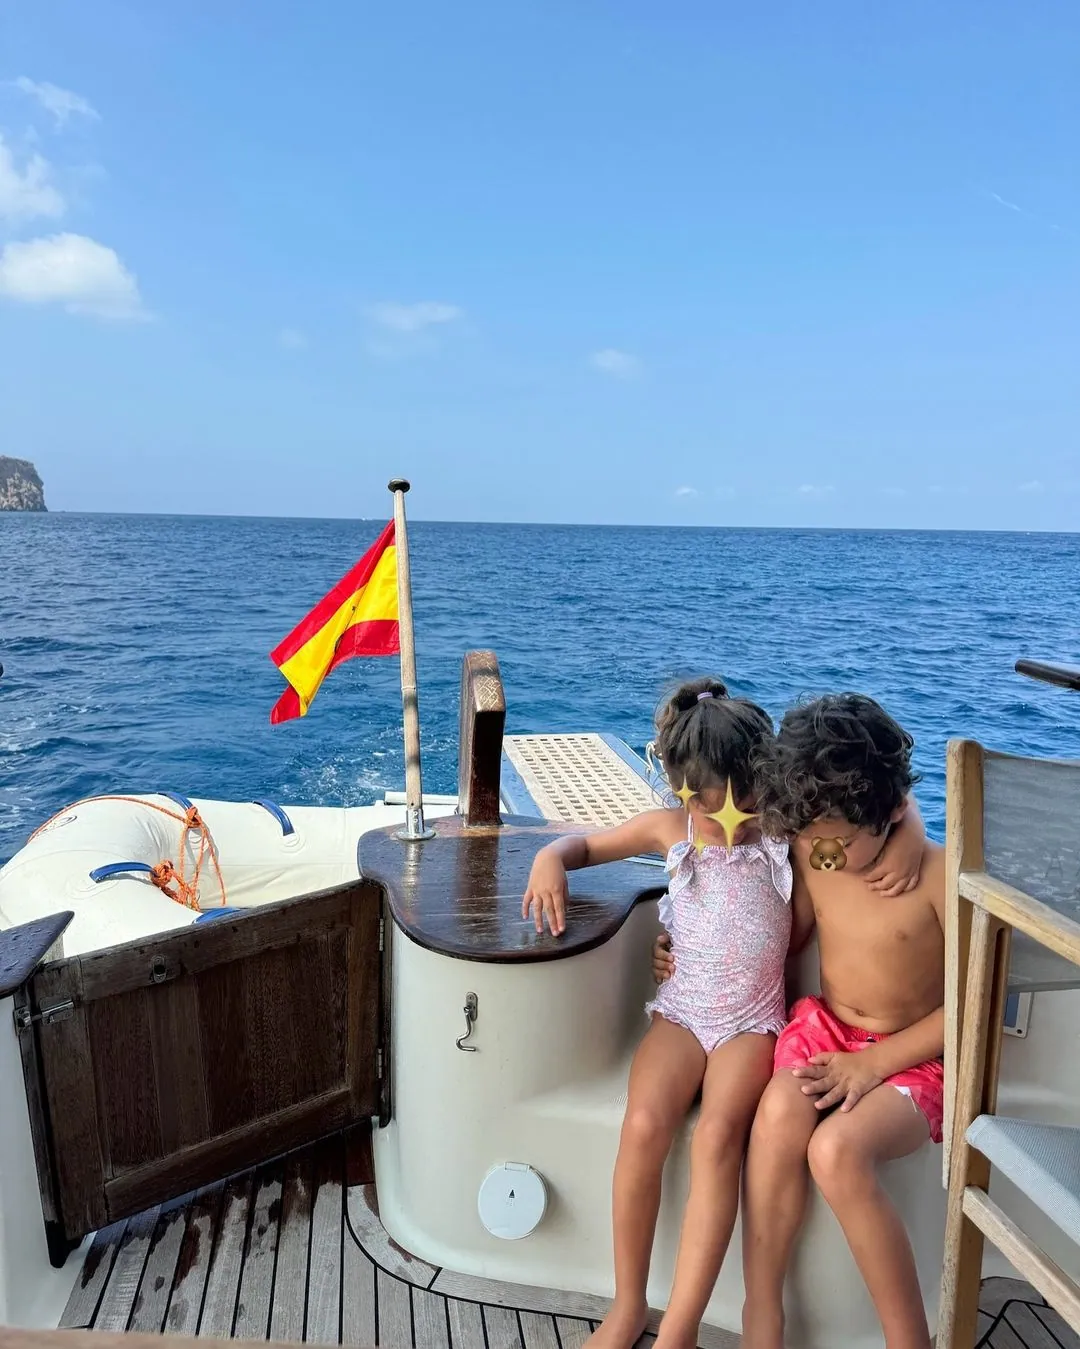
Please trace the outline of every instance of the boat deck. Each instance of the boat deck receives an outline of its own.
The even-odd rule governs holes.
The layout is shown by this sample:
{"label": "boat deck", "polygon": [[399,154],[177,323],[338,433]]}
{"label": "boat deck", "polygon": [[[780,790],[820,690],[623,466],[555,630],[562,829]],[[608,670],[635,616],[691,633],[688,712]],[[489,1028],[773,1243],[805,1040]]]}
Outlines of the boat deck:
{"label": "boat deck", "polygon": [[[60,1323],[69,1328],[414,1349],[580,1349],[609,1304],[596,1297],[491,1282],[433,1267],[395,1246],[378,1219],[369,1132],[360,1127],[104,1229],[96,1235]],[[1009,1279],[989,1279],[983,1286],[979,1349],[1080,1349],[1080,1341],[1029,1286]],[[704,1327],[701,1349],[738,1349],[738,1336]]]}
{"label": "boat deck", "polygon": [[645,763],[622,742],[609,734],[537,734],[505,736],[502,791],[510,812],[598,827],[612,827],[645,810],[654,809],[660,802],[648,779]]}

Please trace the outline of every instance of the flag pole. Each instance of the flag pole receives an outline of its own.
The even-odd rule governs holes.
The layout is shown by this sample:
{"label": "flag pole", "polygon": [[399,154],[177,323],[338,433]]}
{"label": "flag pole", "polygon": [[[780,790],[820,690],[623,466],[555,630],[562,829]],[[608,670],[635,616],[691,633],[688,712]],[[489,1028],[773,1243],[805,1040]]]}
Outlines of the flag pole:
{"label": "flag pole", "polygon": [[404,828],[398,831],[397,838],[407,841],[417,841],[434,837],[434,830],[425,827],[423,814],[421,761],[415,652],[411,596],[411,582],[404,498],[411,484],[405,479],[394,479],[387,485],[394,498],[395,544],[397,566],[401,681],[404,728],[406,787],[406,819]]}

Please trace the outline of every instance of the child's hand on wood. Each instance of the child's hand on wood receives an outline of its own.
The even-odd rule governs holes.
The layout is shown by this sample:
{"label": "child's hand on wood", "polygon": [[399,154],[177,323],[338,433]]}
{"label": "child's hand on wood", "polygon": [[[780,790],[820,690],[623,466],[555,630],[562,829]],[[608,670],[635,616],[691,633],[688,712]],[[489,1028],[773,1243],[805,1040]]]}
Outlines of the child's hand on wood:
{"label": "child's hand on wood", "polygon": [[859,1100],[884,1080],[875,1070],[872,1054],[868,1049],[855,1053],[834,1052],[818,1054],[809,1059],[805,1065],[791,1069],[793,1076],[809,1080],[802,1088],[803,1094],[820,1097],[814,1104],[820,1111],[840,1103],[841,1112],[849,1112]]}
{"label": "child's hand on wood", "polygon": [[565,931],[565,914],[569,898],[566,868],[560,858],[545,848],[536,855],[530,874],[522,906],[522,918],[533,917],[537,934],[542,934],[545,920],[553,936],[560,936]]}
{"label": "child's hand on wood", "polygon": [[666,933],[661,933],[654,942],[652,963],[653,973],[656,984],[660,985],[672,977],[675,971],[675,959],[671,949],[671,937]]}

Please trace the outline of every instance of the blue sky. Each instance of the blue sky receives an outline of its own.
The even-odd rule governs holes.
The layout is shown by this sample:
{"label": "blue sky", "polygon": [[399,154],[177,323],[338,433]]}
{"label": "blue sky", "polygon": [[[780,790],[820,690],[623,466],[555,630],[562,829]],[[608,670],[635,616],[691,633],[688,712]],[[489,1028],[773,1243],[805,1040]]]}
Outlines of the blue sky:
{"label": "blue sky", "polygon": [[414,516],[445,519],[1051,529],[1080,527],[1080,163],[1080,9],[1075,0],[718,4],[713,0],[404,0],[384,6],[338,0],[0,0],[0,451],[36,460],[53,509],[382,516],[388,475],[410,475]]}

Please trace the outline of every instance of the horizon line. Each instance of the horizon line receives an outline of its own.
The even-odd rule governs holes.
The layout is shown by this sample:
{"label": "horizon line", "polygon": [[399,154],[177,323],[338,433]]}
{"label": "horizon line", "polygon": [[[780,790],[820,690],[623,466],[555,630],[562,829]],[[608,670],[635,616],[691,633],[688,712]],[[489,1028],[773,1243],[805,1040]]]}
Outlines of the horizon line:
{"label": "horizon line", "polygon": [[[1080,529],[1021,528],[1000,526],[957,526],[943,527],[921,526],[779,524],[775,525],[749,525],[690,523],[489,520],[449,519],[409,515],[409,524],[481,526],[485,527],[617,529],[696,530],[753,532],[757,531],[833,533],[988,534],[1046,535],[1069,537],[1080,534]],[[6,515],[40,519],[47,516],[114,517],[137,519],[201,519],[310,522],[315,523],[370,523],[388,519],[391,513],[367,516],[277,515],[194,512],[93,511],[47,509],[43,511],[0,511],[0,520]]]}

